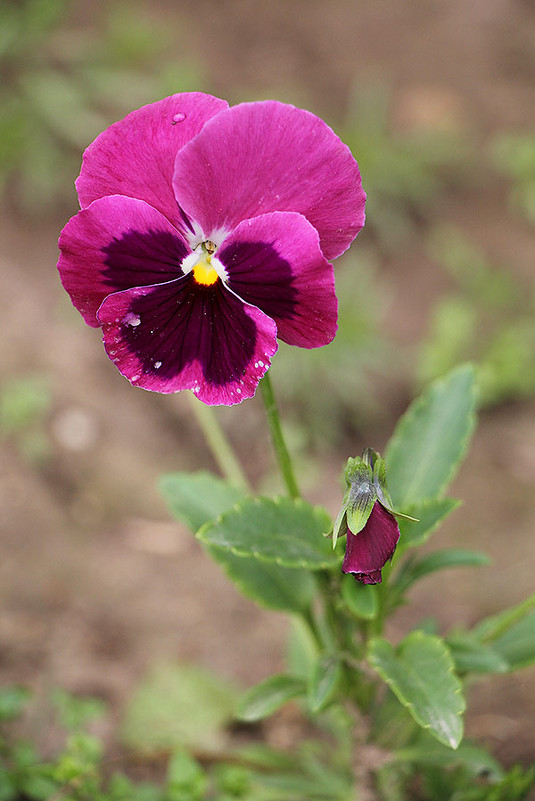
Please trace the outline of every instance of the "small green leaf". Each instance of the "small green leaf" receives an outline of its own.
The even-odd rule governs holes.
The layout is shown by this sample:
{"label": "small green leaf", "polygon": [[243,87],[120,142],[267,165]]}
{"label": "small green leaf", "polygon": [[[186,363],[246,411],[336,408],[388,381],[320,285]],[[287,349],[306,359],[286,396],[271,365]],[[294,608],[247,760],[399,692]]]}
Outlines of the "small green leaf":
{"label": "small green leaf", "polygon": [[414,744],[400,749],[394,754],[395,761],[412,763],[421,766],[429,766],[451,770],[457,765],[465,767],[473,777],[480,777],[483,773],[493,782],[501,779],[504,775],[501,766],[485,749],[467,740],[463,740],[453,755],[451,749],[445,746],[429,737],[425,737]]}
{"label": "small green leaf", "polygon": [[343,670],[339,659],[335,657],[326,655],[317,662],[312,674],[308,689],[308,700],[309,706],[312,712],[317,713],[326,708],[335,696],[340,683],[343,677]]}
{"label": "small green leaf", "polygon": [[444,549],[427,555],[418,560],[408,560],[400,569],[396,582],[405,590],[418,580],[429,574],[440,570],[452,568],[482,566],[488,565],[490,560],[487,555],[477,552],[461,549]]}
{"label": "small green leaf", "polygon": [[375,638],[370,642],[368,658],[371,664],[392,690],[398,699],[409,711],[417,723],[432,734],[439,741],[452,748],[457,748],[462,739],[463,727],[462,714],[465,708],[461,682],[453,672],[453,661],[445,643],[441,638],[415,630],[405,638],[396,651],[385,639]]}
{"label": "small green leaf", "polygon": [[377,616],[378,608],[378,604],[377,587],[373,585],[365,585],[355,580],[353,576],[344,576],[342,579],[342,597],[349,609],[356,617],[367,620],[373,619]]}
{"label": "small green leaf", "polygon": [[473,367],[464,365],[453,370],[444,378],[433,383],[419,398],[414,401],[399,422],[388,445],[386,456],[388,485],[395,507],[404,510],[407,505],[441,495],[453,478],[466,451],[475,423],[475,379]]}
{"label": "small green leaf", "polygon": [[417,518],[418,522],[405,519],[398,519],[401,535],[398,548],[419,546],[427,541],[446,517],[460,505],[460,501],[449,498],[433,499],[410,505],[407,510],[411,515]]}
{"label": "small green leaf", "polygon": [[446,637],[457,671],[464,673],[505,673],[509,668],[508,662],[492,647],[481,642],[469,632],[454,632]]}
{"label": "small green leaf", "polygon": [[306,685],[302,678],[285,674],[276,674],[247,691],[242,698],[236,715],[239,719],[250,722],[256,721],[267,717],[293,698],[306,694]]}
{"label": "small green leaf", "polygon": [[487,618],[482,621],[473,629],[473,633],[481,640],[485,642],[491,642],[504,634],[526,616],[530,612],[535,608],[535,593],[524,601],[497,614]]}
{"label": "small green leaf", "polygon": [[194,533],[205,523],[216,518],[245,497],[243,492],[220,478],[207,472],[200,471],[194,474],[180,472],[162,475],[159,480],[159,489],[165,500],[172,515],[185,523]]}
{"label": "small green leaf", "polygon": [[507,631],[492,641],[492,648],[505,659],[509,665],[509,670],[516,670],[530,665],[535,662],[535,610],[526,615]]}
{"label": "small green leaf", "polygon": [[242,501],[216,520],[204,525],[197,533],[198,538],[209,545],[228,549],[239,555],[252,556],[288,567],[318,570],[338,565],[341,559],[332,549],[322,533],[330,528],[330,518],[323,508],[312,506],[304,501],[287,498],[270,499],[256,498]]}
{"label": "small green leaf", "polygon": [[207,779],[201,766],[191,755],[181,750],[177,750],[172,754],[167,767],[166,798],[170,801],[182,801],[186,799],[193,801],[204,798],[207,783]]}

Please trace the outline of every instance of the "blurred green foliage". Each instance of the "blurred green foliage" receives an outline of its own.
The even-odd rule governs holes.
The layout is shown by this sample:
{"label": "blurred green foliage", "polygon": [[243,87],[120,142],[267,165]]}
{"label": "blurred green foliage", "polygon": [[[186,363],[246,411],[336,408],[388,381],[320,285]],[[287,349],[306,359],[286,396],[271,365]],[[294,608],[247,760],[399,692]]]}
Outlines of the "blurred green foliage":
{"label": "blurred green foliage", "polygon": [[531,133],[508,133],[500,133],[491,144],[491,159],[496,168],[510,179],[509,201],[511,208],[524,216],[531,224],[535,224],[535,135]]}
{"label": "blurred green foliage", "polygon": [[454,365],[467,360],[474,360],[478,365],[478,377],[480,401],[484,406],[513,399],[531,397],[535,392],[535,284],[524,288],[511,272],[493,265],[479,249],[454,226],[441,226],[433,228],[429,240],[430,253],[447,271],[457,285],[456,290],[439,298],[432,313],[429,332],[420,346],[416,378],[422,385],[451,369]]}
{"label": "blurred green foliage", "polygon": [[44,460],[49,454],[51,445],[46,426],[52,400],[51,393],[48,382],[43,375],[28,375],[18,378],[6,379],[0,386],[0,439],[5,438],[13,441],[22,455],[30,462],[38,463]]}
{"label": "blurred green foliage", "polygon": [[64,206],[72,208],[74,204],[73,180],[79,169],[81,151],[110,123],[134,108],[174,92],[202,88],[203,80],[200,67],[189,58],[177,57],[177,31],[180,38],[180,25],[170,26],[163,16],[159,18],[143,3],[114,3],[95,12],[92,24],[84,26],[83,19],[71,12],[73,4],[68,0],[19,0],[0,4],[0,185],[0,191],[16,209],[28,214],[49,214]]}
{"label": "blurred green foliage", "polygon": [[295,349],[281,343],[275,361],[274,381],[278,395],[293,413],[293,419],[308,439],[300,444],[305,448],[327,442],[333,444],[349,430],[357,429],[380,419],[387,411],[378,401],[372,378],[373,374],[382,374],[387,367],[390,359],[387,339],[380,329],[389,293],[379,280],[377,259],[371,248],[359,247],[336,263],[336,285],[339,302],[339,328],[335,339],[329,346],[296,353]]}
{"label": "blurred green foliage", "polygon": [[431,219],[436,203],[447,188],[465,181],[470,177],[472,145],[465,134],[458,130],[417,130],[401,132],[392,126],[390,96],[384,86],[370,84],[356,92],[341,136],[358,160],[367,196],[367,228],[372,230],[381,248],[390,251],[406,243],[408,238],[416,233],[420,224]]}

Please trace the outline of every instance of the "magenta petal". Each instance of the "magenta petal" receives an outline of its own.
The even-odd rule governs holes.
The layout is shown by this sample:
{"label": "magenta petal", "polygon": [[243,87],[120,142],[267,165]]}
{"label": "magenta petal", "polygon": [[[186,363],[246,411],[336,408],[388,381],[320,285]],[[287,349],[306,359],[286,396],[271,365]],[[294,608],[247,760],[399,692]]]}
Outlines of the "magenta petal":
{"label": "magenta petal", "polygon": [[366,584],[381,583],[381,570],[387,561],[392,558],[400,535],[398,524],[395,517],[378,502],[376,502],[365,526],[357,535],[352,534],[348,529],[345,555],[342,567],[343,573],[352,573],[360,581]]}
{"label": "magenta petal", "polygon": [[96,314],[105,297],[119,290],[169,281],[181,275],[181,262],[190,251],[182,236],[165,217],[145,202],[121,196],[110,196],[96,201],[69,221],[60,235],[59,244],[61,252],[58,267],[63,285],[87,323],[95,327],[100,325]]}
{"label": "magenta petal", "polygon": [[256,306],[276,321],[279,338],[290,344],[309,348],[322,346],[332,341],[337,331],[337,301],[335,293],[333,268],[325,259],[320,249],[317,231],[302,215],[294,212],[273,212],[242,222],[224,241],[217,256],[227,269],[229,287],[246,302]]}
{"label": "magenta petal", "polygon": [[97,137],[84,153],[81,172],[76,184],[81,206],[85,207],[98,198],[109,195],[119,194],[144,200],[164,214],[168,219],[177,225],[182,225],[181,216],[172,187],[172,179],[176,154],[188,142],[197,135],[207,121],[228,107],[227,102],[209,95],[196,92],[177,94],[138,109],[112,125]]}
{"label": "magenta petal", "polygon": [[137,288],[111,295],[103,302],[98,314],[103,329],[106,351],[123,375],[138,387],[162,393],[171,393],[190,388],[206,404],[232,405],[254,395],[258,382],[270,365],[270,360],[277,348],[275,323],[255,307],[243,303],[219,281],[210,287],[196,284],[193,274],[159,286]]}
{"label": "magenta petal", "polygon": [[207,237],[214,231],[232,231],[241,221],[266,213],[276,211],[292,211],[302,213],[319,232],[321,249],[327,258],[334,258],[346,250],[364,224],[365,193],[362,189],[358,166],[349,149],[321,119],[306,111],[274,101],[240,104],[221,113],[207,123],[199,134],[183,148],[177,156],[173,181],[177,200],[188,216],[199,224]]}

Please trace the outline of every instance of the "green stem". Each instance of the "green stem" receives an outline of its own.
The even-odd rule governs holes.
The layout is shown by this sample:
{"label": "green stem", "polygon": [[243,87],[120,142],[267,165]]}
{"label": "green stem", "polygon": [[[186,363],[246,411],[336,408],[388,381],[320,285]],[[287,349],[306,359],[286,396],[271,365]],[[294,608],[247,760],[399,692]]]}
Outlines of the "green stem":
{"label": "green stem", "polygon": [[187,393],[195,416],[215,460],[226,479],[235,486],[243,488],[249,493],[250,485],[232,448],[212,408],[199,401],[193,394]]}
{"label": "green stem", "polygon": [[272,440],[276,456],[280,471],[286,485],[289,496],[294,499],[299,498],[300,494],[295,477],[291,460],[284,440],[280,420],[268,372],[260,381],[260,387],[265,407]]}

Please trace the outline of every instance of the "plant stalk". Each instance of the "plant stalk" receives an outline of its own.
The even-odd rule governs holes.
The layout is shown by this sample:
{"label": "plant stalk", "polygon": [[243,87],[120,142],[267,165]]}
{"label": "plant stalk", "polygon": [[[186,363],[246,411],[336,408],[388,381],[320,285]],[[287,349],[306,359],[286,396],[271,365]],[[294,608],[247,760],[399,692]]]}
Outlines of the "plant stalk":
{"label": "plant stalk", "polygon": [[281,474],[286,486],[289,496],[293,499],[299,498],[301,495],[298,487],[289,453],[286,446],[281,426],[280,419],[268,373],[266,373],[260,382],[260,387],[268,421],[271,436],[277,460]]}

